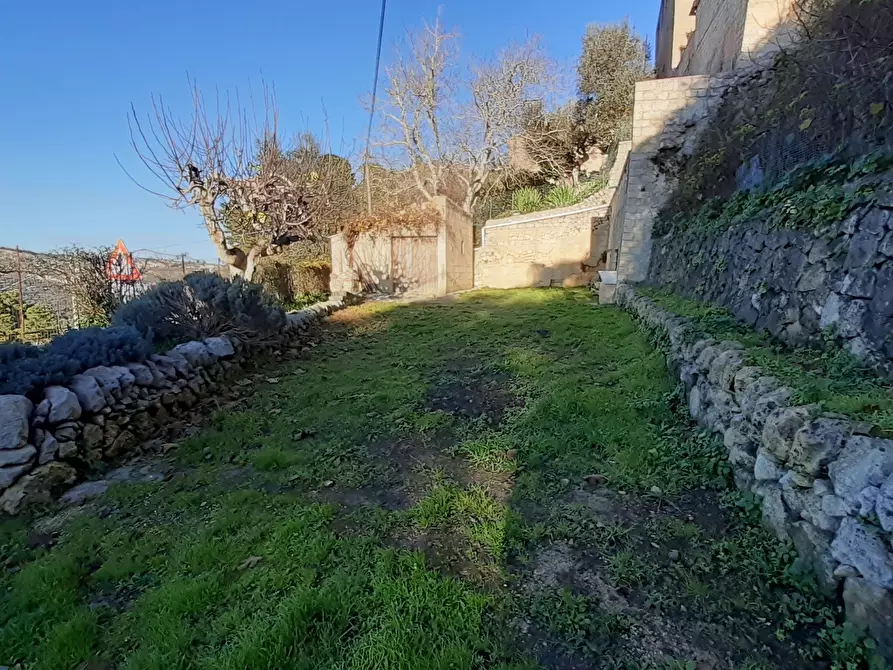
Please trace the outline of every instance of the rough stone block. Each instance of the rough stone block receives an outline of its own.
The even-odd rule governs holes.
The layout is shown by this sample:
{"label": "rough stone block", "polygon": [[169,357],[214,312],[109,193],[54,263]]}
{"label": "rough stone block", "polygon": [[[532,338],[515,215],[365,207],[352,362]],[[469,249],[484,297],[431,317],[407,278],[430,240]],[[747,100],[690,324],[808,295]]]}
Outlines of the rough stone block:
{"label": "rough stone block", "polygon": [[26,396],[16,395],[0,395],[0,450],[19,449],[27,444],[30,428],[30,419],[34,405]]}

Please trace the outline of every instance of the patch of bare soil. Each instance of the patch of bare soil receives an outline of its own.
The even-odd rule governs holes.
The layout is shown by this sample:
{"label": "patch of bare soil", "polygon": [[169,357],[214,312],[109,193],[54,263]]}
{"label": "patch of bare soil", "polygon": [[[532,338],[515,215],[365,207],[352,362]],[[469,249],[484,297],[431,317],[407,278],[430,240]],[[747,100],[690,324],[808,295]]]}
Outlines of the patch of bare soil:
{"label": "patch of bare soil", "polygon": [[512,394],[510,387],[510,379],[507,374],[487,370],[466,359],[458,359],[447,364],[446,373],[442,380],[428,391],[428,407],[435,411],[443,411],[467,419],[482,419],[493,425],[498,425],[502,422],[507,411],[522,405],[521,400]]}
{"label": "patch of bare soil", "polygon": [[[737,594],[725,592],[733,582],[720,575],[703,575],[704,545],[711,540],[723,537],[730,525],[713,492],[693,492],[669,502],[659,496],[622,495],[607,488],[580,488],[556,499],[547,509],[529,508],[524,515],[554,526],[557,518],[566,521],[566,533],[537,544],[526,562],[516,563],[515,592],[532,615],[515,623],[522,646],[546,668],[561,670],[626,667],[617,665],[618,660],[627,660],[648,667],[662,667],[672,660],[694,661],[699,670],[725,670],[749,660],[768,657],[780,668],[817,667],[799,656],[793,644],[778,643],[768,622],[741,610],[730,611],[728,601]],[[584,615],[556,600],[562,592],[594,608]],[[609,633],[597,636],[597,643],[591,648],[579,638],[592,635],[593,619]],[[700,582],[682,586],[687,576],[698,574]],[[687,599],[685,589],[700,589]]]}

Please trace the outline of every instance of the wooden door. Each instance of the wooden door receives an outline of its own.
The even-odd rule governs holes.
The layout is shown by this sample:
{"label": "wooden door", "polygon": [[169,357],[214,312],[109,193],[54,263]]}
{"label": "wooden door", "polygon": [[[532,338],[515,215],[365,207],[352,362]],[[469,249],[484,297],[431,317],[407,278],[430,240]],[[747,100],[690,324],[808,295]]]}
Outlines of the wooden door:
{"label": "wooden door", "polygon": [[391,237],[393,291],[397,293],[408,293],[426,295],[437,295],[437,236],[413,236],[411,237]]}

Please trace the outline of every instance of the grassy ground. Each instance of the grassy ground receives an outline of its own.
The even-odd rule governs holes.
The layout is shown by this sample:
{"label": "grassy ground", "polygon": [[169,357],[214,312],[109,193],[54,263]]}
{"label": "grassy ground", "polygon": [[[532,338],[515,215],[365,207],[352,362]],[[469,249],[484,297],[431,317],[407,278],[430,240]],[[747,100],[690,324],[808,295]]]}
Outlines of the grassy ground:
{"label": "grassy ground", "polygon": [[796,402],[803,404],[819,404],[829,411],[836,412],[874,423],[884,432],[893,435],[893,384],[868,370],[856,359],[833,341],[827,342],[824,349],[809,347],[788,347],[774,341],[766,334],[759,333],[741,323],[727,310],[682,297],[665,290],[642,286],[639,290],[669,311],[692,319],[704,333],[718,339],[734,339],[745,345],[747,355],[751,363],[761,367],[794,389]]}
{"label": "grassy ground", "polygon": [[219,413],[169,455],[143,458],[169,473],[164,483],[118,484],[105,496],[77,510],[50,510],[40,518],[3,521],[0,532],[0,663],[28,668],[163,668],[452,669],[599,668],[656,669],[861,667],[869,653],[862,641],[837,624],[838,613],[815,595],[808,579],[791,572],[792,555],[753,523],[750,509],[730,490],[721,448],[682,419],[661,358],[623,312],[594,306],[585,291],[472,292],[454,301],[407,305],[374,304],[335,314],[307,357],[244,382],[249,398]]}

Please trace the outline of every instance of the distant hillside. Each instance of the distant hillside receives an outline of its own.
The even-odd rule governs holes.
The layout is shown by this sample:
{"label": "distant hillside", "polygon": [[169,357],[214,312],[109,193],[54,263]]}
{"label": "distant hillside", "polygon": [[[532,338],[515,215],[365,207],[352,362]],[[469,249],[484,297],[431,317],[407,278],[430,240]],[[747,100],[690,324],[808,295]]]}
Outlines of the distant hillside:
{"label": "distant hillside", "polygon": [[[65,290],[64,282],[50,269],[52,254],[21,250],[21,261],[23,294],[25,302],[46,305],[64,319],[70,317],[72,310],[72,298]],[[179,259],[164,259],[135,256],[134,260],[143,274],[143,284],[147,287],[161,282],[181,279],[186,274],[203,271],[218,272],[224,276],[228,276],[227,267],[188,259],[184,262]],[[16,256],[16,249],[0,246],[0,292],[17,291],[18,283]]]}

